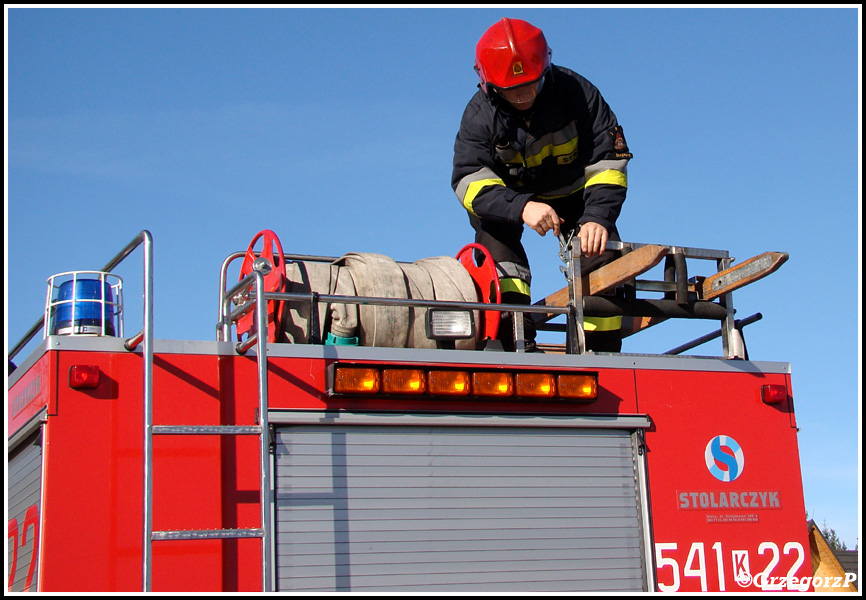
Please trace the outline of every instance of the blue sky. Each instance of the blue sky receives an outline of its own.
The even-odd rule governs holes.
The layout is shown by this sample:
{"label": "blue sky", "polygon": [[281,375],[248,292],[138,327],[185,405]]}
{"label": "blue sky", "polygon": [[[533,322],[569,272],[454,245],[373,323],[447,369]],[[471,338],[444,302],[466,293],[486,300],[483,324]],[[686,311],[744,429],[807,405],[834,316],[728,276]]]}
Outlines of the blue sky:
{"label": "blue sky", "polygon": [[[7,349],[42,315],[47,277],[59,272],[100,268],[144,228],[154,234],[157,338],[214,340],[220,264],[229,253],[245,249],[259,229],[273,229],[287,252],[336,256],[349,252],[377,252],[402,260],[453,254],[473,238],[466,216],[450,189],[453,142],[465,104],[476,89],[474,45],[485,29],[504,16],[526,19],[544,30],[556,63],[576,70],[598,86],[618,117],[635,157],[629,165],[629,195],[617,226],[625,240],[728,250],[740,261],[768,250],[789,252],[790,260],[775,274],[733,295],[738,318],[761,312],[763,319],[745,330],[752,359],[791,362],[807,511],[819,524],[826,521],[852,549],[860,533],[861,271],[860,9],[848,8],[601,8],[53,9],[6,9],[6,320]],[[533,291],[537,299],[564,286],[555,239],[527,231],[524,238],[533,268]],[[624,342],[626,352],[663,352],[710,331],[711,323],[666,323]],[[124,278],[127,333],[141,329],[141,251],[116,270]],[[719,341],[692,353],[719,354]]]}

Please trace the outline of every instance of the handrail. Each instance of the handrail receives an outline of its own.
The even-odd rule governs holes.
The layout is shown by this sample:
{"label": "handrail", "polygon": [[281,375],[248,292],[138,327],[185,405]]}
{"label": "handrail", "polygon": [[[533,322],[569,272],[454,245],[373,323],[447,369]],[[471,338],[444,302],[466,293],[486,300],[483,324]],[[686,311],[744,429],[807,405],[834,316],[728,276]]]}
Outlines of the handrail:
{"label": "handrail", "polygon": [[11,361],[31,340],[37,332],[43,329],[44,325],[44,316],[40,318],[24,336],[12,349],[8,354],[8,360]]}
{"label": "handrail", "polygon": [[[687,343],[672,349],[664,353],[666,355],[677,355],[717,338],[721,337],[723,333],[721,329],[699,337]],[[743,319],[733,321],[736,330],[741,330],[746,326],[756,322],[762,319],[763,315],[759,312]],[[749,359],[745,356],[746,360]]]}
{"label": "handrail", "polygon": [[[420,308],[436,308],[510,312],[516,311],[532,313],[546,313],[567,314],[567,307],[562,307],[515,304],[491,304],[479,302],[434,300],[422,300],[361,296],[352,296],[316,294],[315,301],[333,304],[349,304],[394,306]],[[269,292],[264,295],[267,300],[291,301],[299,301],[312,302],[311,294],[287,292]],[[236,311],[231,315],[235,316]]]}
{"label": "handrail", "polygon": [[144,287],[143,330],[125,342],[124,347],[131,352],[139,343],[143,341],[143,403],[144,437],[143,441],[144,475],[144,519],[145,543],[143,547],[143,588],[149,592],[151,583],[151,547],[148,534],[152,528],[152,460],[153,394],[153,343],[154,337],[153,298],[154,283],[153,262],[153,240],[150,231],[144,230],[139,235],[134,246],[131,244],[115,258],[117,262],[111,263],[106,268],[113,268],[140,243],[144,242]]}
{"label": "handrail", "polygon": [[[224,304],[226,297],[231,298],[236,292],[227,292],[226,289],[227,272],[229,264],[238,258],[245,255],[245,252],[234,252],[224,260],[220,270],[220,288],[217,329],[217,341],[229,341],[231,324],[224,319]],[[231,289],[235,289],[236,285]]]}
{"label": "handrail", "polygon": [[[261,428],[260,441],[260,451],[262,467],[260,475],[261,494],[260,507],[262,530],[262,592],[273,592],[272,579],[272,536],[271,527],[270,468],[265,463],[269,454],[270,445],[268,419],[268,394],[267,323],[267,303],[263,301],[256,301],[256,310],[257,334],[256,338],[257,358],[257,373],[259,396],[259,424]],[[252,275],[254,279],[257,298],[264,298],[264,275],[259,271],[253,270]]]}

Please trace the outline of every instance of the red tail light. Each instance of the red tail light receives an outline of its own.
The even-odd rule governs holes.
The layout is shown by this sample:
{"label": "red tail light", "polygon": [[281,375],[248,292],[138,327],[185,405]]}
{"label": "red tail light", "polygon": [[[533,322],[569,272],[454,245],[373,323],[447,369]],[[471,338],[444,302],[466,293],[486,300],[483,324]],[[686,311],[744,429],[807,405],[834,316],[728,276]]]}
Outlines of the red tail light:
{"label": "red tail light", "polygon": [[777,385],[765,385],[761,387],[762,402],[769,404],[776,404],[784,402],[788,399],[788,393],[786,385]]}
{"label": "red tail light", "polygon": [[70,367],[69,376],[69,386],[74,389],[90,389],[95,388],[99,385],[100,375],[99,367],[95,365],[74,365]]}

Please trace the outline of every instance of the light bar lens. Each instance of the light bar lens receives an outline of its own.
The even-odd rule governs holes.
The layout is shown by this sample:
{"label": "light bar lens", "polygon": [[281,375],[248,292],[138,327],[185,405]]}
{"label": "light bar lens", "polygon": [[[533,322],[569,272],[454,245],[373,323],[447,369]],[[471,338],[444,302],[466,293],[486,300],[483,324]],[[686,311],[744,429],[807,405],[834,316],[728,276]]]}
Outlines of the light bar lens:
{"label": "light bar lens", "polygon": [[562,374],[557,376],[557,392],[559,397],[564,398],[582,400],[593,400],[597,398],[597,375],[592,375],[582,374],[578,375],[570,374]]}
{"label": "light bar lens", "polygon": [[553,398],[556,394],[556,383],[553,375],[540,373],[517,373],[515,380],[517,396],[540,398]]}
{"label": "light bar lens", "polygon": [[418,369],[383,369],[382,391],[386,393],[419,394],[423,394],[426,390],[426,375],[424,370]]}
{"label": "light bar lens", "polygon": [[510,373],[494,372],[478,372],[472,374],[472,390],[475,395],[484,396],[495,396],[505,397],[513,395],[513,378]]}
{"label": "light bar lens", "polygon": [[338,367],[335,374],[334,391],[337,393],[379,393],[381,384],[379,370],[375,368],[355,367]]}
{"label": "light bar lens", "polygon": [[429,371],[429,393],[436,395],[445,395],[468,396],[471,390],[470,377],[469,373],[465,371]]}

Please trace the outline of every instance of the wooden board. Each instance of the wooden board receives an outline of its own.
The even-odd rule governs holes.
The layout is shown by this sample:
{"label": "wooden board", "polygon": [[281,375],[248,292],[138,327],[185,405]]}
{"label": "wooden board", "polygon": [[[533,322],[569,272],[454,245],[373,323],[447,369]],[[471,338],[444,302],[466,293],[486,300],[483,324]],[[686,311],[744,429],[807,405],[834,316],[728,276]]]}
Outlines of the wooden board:
{"label": "wooden board", "polygon": [[[765,252],[739,264],[722,271],[705,279],[699,287],[702,300],[712,300],[762,278],[777,270],[788,258],[788,253],[772,252]],[[624,316],[621,330],[624,338],[667,320],[667,317],[632,317]]]}
{"label": "wooden board", "polygon": [[788,254],[779,252],[765,252],[736,265],[708,277],[703,282],[701,300],[712,300],[758,280],[776,271],[788,258]]}
{"label": "wooden board", "polygon": [[[585,291],[585,295],[594,295],[602,293],[630,280],[658,265],[671,249],[667,246],[649,244],[638,248],[592,272],[582,278],[582,286]],[[569,288],[567,286],[534,304],[541,306],[566,306],[569,300]],[[556,315],[543,315],[543,320],[548,320]]]}

